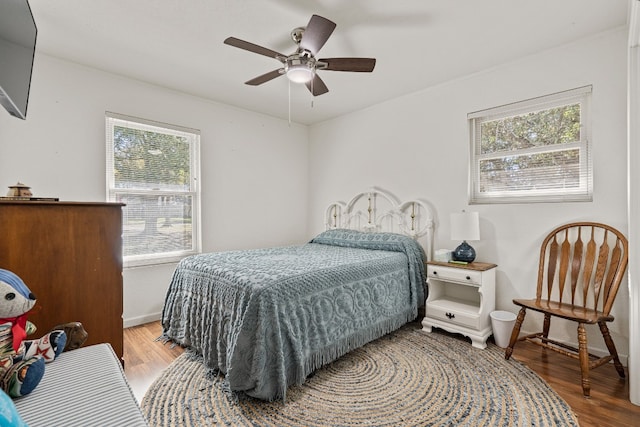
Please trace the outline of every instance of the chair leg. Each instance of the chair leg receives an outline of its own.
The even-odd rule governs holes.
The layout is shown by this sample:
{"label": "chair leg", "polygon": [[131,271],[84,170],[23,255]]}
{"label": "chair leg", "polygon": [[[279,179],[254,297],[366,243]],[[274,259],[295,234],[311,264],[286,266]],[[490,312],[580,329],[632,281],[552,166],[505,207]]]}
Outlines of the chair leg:
{"label": "chair leg", "polygon": [[544,316],[543,326],[542,339],[541,337],[542,341],[546,343],[548,338],[550,327],[551,314],[545,313]]}
{"label": "chair leg", "polygon": [[512,356],[514,346],[518,339],[521,327],[526,314],[526,308],[522,307],[519,312],[515,323],[513,328],[508,347],[505,350],[505,359],[507,360]]}
{"label": "chair leg", "polygon": [[619,359],[617,351],[614,343],[611,337],[607,326],[605,322],[599,322],[599,326],[605,342],[607,346],[609,352],[613,358],[614,365],[618,373],[621,378],[625,378],[624,368]]}
{"label": "chair leg", "polygon": [[590,397],[590,389],[589,366],[589,356],[587,344],[587,340],[586,331],[585,327],[583,323],[579,323],[577,328],[578,336],[578,348],[581,372],[583,393],[586,398]]}

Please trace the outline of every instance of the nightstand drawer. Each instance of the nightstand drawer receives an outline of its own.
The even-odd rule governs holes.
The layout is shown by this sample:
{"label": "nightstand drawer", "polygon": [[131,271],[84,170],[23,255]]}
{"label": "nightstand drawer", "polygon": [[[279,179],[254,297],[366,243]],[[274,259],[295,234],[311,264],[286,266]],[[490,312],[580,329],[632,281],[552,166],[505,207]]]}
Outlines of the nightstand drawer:
{"label": "nightstand drawer", "polygon": [[451,323],[457,324],[475,329],[480,328],[480,317],[477,308],[476,308],[468,302],[462,300],[450,299],[441,299],[429,302],[428,301],[426,309],[429,317]]}
{"label": "nightstand drawer", "polygon": [[467,270],[458,268],[453,268],[429,265],[427,267],[427,276],[430,278],[435,278],[447,281],[451,281],[460,283],[464,283],[472,285],[480,286],[482,282],[481,277],[482,277],[482,273],[478,271]]}

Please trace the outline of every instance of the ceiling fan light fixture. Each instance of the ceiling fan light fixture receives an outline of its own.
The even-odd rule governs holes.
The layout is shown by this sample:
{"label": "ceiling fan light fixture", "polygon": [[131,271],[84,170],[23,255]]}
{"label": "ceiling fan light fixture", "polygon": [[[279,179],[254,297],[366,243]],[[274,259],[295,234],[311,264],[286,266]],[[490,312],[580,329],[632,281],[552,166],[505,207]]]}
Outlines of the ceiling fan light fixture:
{"label": "ceiling fan light fixture", "polygon": [[285,65],[285,69],[287,77],[289,80],[295,83],[306,83],[312,80],[315,75],[315,60],[307,55],[298,53],[297,53],[287,58]]}
{"label": "ceiling fan light fixture", "polygon": [[289,80],[295,83],[306,83],[312,80],[315,74],[313,69],[311,69],[303,64],[288,67],[286,74]]}

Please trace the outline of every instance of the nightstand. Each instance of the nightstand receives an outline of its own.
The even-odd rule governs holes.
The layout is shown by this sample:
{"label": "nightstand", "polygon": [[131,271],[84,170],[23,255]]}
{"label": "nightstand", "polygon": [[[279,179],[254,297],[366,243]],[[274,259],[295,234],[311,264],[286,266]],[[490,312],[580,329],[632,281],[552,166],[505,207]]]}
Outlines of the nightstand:
{"label": "nightstand", "polygon": [[490,314],[495,308],[495,264],[476,262],[464,265],[431,261],[427,263],[427,274],[428,296],[425,306],[425,316],[422,322],[424,332],[430,333],[433,327],[438,327],[450,332],[462,334],[470,338],[474,347],[482,349],[486,348],[486,340],[492,333]]}

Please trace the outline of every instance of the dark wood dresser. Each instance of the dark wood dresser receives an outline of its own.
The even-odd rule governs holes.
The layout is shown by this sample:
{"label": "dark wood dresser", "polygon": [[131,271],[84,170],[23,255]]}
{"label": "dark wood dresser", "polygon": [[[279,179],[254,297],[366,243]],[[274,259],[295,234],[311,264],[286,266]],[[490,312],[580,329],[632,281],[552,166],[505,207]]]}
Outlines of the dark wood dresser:
{"label": "dark wood dresser", "polygon": [[38,338],[56,325],[72,321],[80,321],[88,332],[86,345],[108,342],[122,361],[123,353],[122,204],[114,203],[20,201],[0,200],[0,268],[10,270],[20,276],[37,298],[37,308],[28,316],[38,329],[30,338]]}

